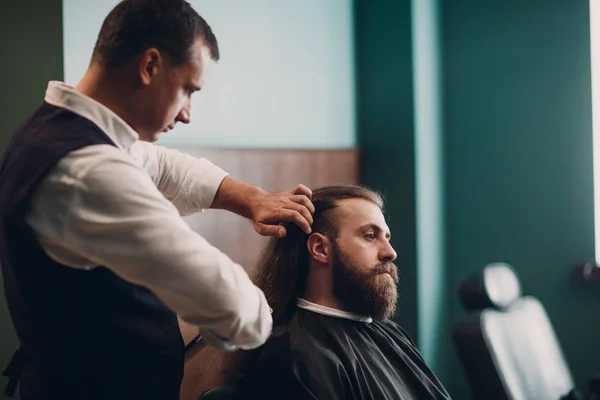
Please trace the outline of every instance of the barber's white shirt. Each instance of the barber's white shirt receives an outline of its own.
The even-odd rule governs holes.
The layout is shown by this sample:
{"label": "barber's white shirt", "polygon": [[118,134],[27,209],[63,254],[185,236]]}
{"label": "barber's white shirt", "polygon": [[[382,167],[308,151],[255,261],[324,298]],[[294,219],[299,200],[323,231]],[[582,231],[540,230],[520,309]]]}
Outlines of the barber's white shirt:
{"label": "barber's white shirt", "polygon": [[261,290],[252,284],[245,270],[189,228],[180,215],[188,215],[209,208],[226,173],[207,160],[195,158],[186,154],[138,140],[138,134],[112,111],[61,82],[49,82],[45,100],[52,105],[64,108],[90,120],[106,133],[118,147],[107,145],[93,145],[71,152],[59,161],[35,191],[27,219],[43,248],[51,258],[70,267],[89,270],[102,265],[126,280],[149,288],[187,322],[197,325],[209,344],[225,348],[253,348],[262,344],[271,332],[272,322],[269,307]]}

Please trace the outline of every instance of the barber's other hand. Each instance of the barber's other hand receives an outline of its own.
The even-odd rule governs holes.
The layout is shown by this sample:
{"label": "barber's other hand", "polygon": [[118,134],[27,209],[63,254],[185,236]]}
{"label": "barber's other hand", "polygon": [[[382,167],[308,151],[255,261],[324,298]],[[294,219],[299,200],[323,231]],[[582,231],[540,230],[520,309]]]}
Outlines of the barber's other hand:
{"label": "barber's other hand", "polygon": [[284,237],[287,233],[285,227],[279,225],[284,222],[292,222],[299,226],[307,234],[311,232],[311,226],[313,222],[314,207],[311,201],[312,193],[308,187],[300,184],[289,192],[271,193],[262,191],[254,194],[249,200],[250,216],[256,232],[264,236],[271,236]]}

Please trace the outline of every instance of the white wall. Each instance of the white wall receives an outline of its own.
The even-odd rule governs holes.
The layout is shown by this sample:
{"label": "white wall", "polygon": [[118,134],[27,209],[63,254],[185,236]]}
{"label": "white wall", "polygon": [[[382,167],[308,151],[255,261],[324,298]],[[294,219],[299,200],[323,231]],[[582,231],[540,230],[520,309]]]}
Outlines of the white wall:
{"label": "white wall", "polygon": [[[195,95],[193,102],[192,123],[186,126],[179,124],[176,129],[162,138],[161,143],[167,145],[197,145],[221,147],[302,148],[347,148],[356,145],[355,135],[352,0],[192,0],[191,4],[210,24],[220,44],[221,60],[210,72],[202,92]],[[65,81],[73,85],[81,78],[87,67],[102,21],[118,1],[112,0],[63,0]]]}

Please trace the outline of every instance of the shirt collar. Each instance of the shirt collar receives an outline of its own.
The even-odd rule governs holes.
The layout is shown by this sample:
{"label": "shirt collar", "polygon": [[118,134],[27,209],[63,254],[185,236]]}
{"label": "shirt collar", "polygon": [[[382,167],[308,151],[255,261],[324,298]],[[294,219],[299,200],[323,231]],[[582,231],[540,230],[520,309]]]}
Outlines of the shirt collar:
{"label": "shirt collar", "polygon": [[49,81],[45,96],[45,101],[54,106],[66,109],[83,117],[89,120],[99,127],[119,148],[129,148],[133,143],[139,139],[139,135],[121,118],[110,109],[98,102],[78,92],[72,87],[62,82],[56,81]]}
{"label": "shirt collar", "polygon": [[300,308],[320,314],[335,317],[347,319],[355,321],[370,323],[373,321],[371,317],[344,311],[328,307],[314,303],[308,301],[302,298],[297,298],[297,306]]}

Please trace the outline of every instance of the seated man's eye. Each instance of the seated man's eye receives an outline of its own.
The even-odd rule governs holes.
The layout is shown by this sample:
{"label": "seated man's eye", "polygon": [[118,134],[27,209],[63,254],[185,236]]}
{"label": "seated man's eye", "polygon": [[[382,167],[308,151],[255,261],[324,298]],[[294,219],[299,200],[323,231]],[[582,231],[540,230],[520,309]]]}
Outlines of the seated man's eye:
{"label": "seated man's eye", "polygon": [[365,234],[365,238],[367,238],[369,240],[374,240],[375,238],[375,234],[371,233],[370,233],[366,235]]}

